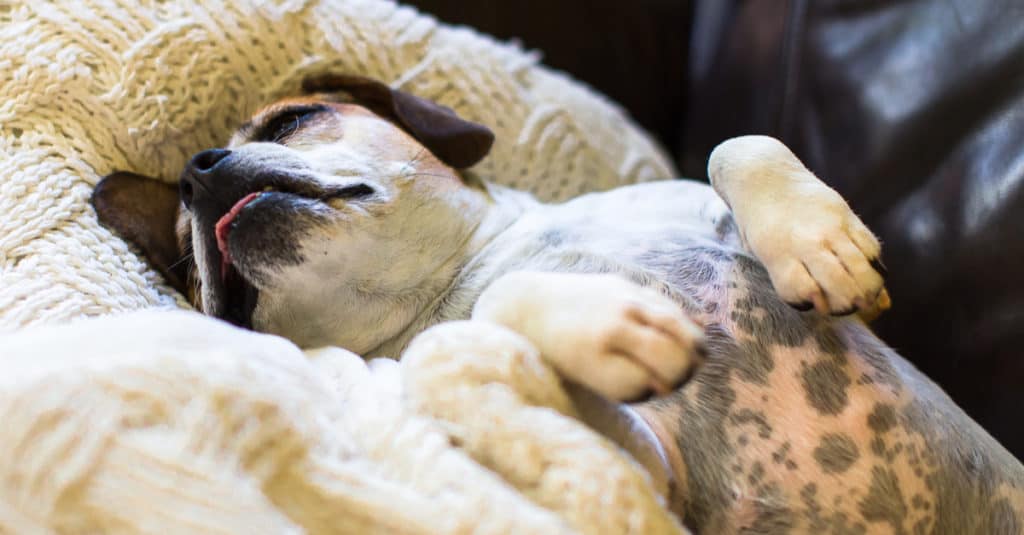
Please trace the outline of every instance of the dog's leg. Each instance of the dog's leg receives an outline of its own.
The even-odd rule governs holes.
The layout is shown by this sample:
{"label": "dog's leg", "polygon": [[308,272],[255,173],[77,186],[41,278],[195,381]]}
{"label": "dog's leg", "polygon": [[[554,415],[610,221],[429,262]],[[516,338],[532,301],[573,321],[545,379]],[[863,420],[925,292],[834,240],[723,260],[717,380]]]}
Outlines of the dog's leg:
{"label": "dog's leg", "polygon": [[687,380],[704,354],[702,329],[688,319],[676,303],[657,292],[613,275],[514,272],[502,276],[484,291],[475,305],[472,318],[491,321],[508,327],[528,338],[563,377],[585,386],[610,399],[618,401],[635,401],[645,399],[654,394],[667,394]]}
{"label": "dog's leg", "polygon": [[745,136],[728,140],[714,149],[709,162],[709,175],[713,187],[731,209],[744,244],[764,264],[779,295],[794,307],[844,315],[857,311],[869,316],[888,307],[888,294],[884,291],[879,242],[839,195],[810,172],[785,145],[773,138],[762,136]]}

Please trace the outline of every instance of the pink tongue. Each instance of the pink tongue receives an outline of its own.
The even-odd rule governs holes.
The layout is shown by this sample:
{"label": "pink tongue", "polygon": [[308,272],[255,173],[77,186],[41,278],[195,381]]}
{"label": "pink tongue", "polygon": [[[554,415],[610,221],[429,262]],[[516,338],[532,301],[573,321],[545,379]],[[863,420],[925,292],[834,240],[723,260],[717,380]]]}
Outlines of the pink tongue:
{"label": "pink tongue", "polygon": [[226,278],[229,267],[232,263],[227,241],[231,223],[245,206],[263,193],[255,192],[247,195],[241,199],[225,214],[218,220],[215,226],[215,234],[217,245],[222,257],[221,272],[222,280]]}

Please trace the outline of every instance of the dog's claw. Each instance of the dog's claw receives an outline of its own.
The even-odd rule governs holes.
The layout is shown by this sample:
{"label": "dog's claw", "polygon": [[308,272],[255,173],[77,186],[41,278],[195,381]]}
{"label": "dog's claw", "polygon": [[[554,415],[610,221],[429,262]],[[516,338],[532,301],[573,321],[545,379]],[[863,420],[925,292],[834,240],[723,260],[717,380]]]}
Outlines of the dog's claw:
{"label": "dog's claw", "polygon": [[[693,378],[701,364],[697,364],[687,370],[679,379],[676,383],[672,385],[671,390],[673,392],[678,390],[687,384]],[[706,353],[702,355],[702,361],[705,357]]]}
{"label": "dog's claw", "polygon": [[704,340],[700,340],[695,342],[693,350],[695,354],[701,361],[706,360],[708,354],[708,350],[706,342]]}
{"label": "dog's claw", "polygon": [[[846,316],[856,312],[874,308],[875,297],[884,285],[885,268],[880,258],[880,243],[834,191],[821,185],[821,197],[817,203],[803,205],[799,210],[803,213],[796,217],[788,213],[768,223],[748,237],[748,244],[768,270],[774,287],[782,299],[798,310],[810,310],[809,303],[820,314],[835,316]],[[801,221],[798,228],[793,221]]]}
{"label": "dog's claw", "polygon": [[639,404],[644,403],[653,399],[656,397],[656,393],[653,388],[649,388],[636,397],[631,399],[623,400],[624,403],[631,404]]}
{"label": "dog's claw", "polygon": [[887,269],[879,256],[869,261],[870,266],[880,275],[884,278],[887,277],[888,273]]}
{"label": "dog's claw", "polygon": [[804,301],[797,303],[787,303],[791,307],[798,311],[803,312],[809,311],[814,309],[815,304],[811,301]]}
{"label": "dog's claw", "polygon": [[830,315],[836,317],[842,317],[850,315],[864,308],[859,306],[855,305],[850,307],[843,309],[830,312]]}

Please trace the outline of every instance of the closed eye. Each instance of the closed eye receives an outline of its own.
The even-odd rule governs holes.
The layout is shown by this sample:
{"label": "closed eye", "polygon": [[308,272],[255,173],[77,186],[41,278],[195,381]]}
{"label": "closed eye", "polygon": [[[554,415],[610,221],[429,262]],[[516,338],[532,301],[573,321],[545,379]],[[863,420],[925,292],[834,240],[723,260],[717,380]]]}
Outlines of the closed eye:
{"label": "closed eye", "polygon": [[329,107],[322,105],[307,105],[287,108],[281,110],[271,117],[263,122],[251,139],[254,141],[280,143],[296,132],[303,124],[321,113],[328,111]]}
{"label": "closed eye", "polygon": [[350,199],[366,197],[375,194],[375,189],[365,183],[357,183],[328,191],[322,198],[323,200],[332,199]]}

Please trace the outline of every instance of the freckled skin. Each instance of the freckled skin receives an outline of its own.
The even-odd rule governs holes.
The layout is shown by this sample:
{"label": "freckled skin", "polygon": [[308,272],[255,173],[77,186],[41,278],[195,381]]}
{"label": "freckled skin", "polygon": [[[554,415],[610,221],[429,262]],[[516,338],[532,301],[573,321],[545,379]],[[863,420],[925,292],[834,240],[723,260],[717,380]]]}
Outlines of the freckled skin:
{"label": "freckled skin", "polygon": [[[796,311],[777,298],[762,267],[741,251],[724,245],[718,254],[681,240],[673,245],[663,243],[657,259],[641,266],[651,278],[671,281],[670,287],[688,298],[681,304],[705,328],[710,357],[691,382],[672,395],[637,407],[646,417],[671,421],[689,485],[678,500],[685,523],[697,533],[816,533],[856,535],[876,532],[946,534],[1014,533],[1024,515],[1024,475],[1020,465],[938,390],[855,320]],[[950,434],[951,421],[959,429]],[[993,524],[1003,531],[988,531]]]}

